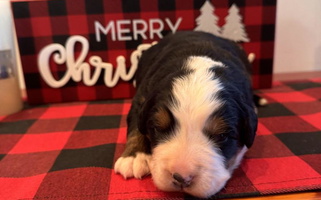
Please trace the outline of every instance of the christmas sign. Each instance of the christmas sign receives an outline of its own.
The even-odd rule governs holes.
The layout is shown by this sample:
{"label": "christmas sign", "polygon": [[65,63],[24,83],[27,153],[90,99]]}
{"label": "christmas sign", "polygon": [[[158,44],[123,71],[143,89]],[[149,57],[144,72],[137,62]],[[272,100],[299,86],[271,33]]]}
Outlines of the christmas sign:
{"label": "christmas sign", "polygon": [[24,1],[13,1],[12,5],[28,96],[28,102],[34,104],[70,101],[126,98],[130,98],[136,93],[132,82],[137,66],[138,61],[143,52],[168,34],[186,30],[205,31],[237,42],[244,47],[247,52],[255,56],[252,79],[254,88],[266,88],[271,86],[273,57],[275,12],[276,2],[267,0],[248,1],[206,0],[133,0],[129,1],[121,0],[52,0]]}

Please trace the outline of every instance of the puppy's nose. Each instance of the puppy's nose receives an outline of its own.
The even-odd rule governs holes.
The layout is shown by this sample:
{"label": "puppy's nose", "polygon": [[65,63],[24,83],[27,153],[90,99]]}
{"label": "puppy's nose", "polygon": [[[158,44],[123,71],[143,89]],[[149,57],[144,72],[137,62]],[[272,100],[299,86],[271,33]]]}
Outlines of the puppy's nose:
{"label": "puppy's nose", "polygon": [[174,184],[180,187],[184,187],[183,188],[190,186],[193,178],[193,176],[189,176],[184,178],[183,176],[177,173],[175,173],[171,176],[173,176],[173,179],[176,181],[173,181]]}

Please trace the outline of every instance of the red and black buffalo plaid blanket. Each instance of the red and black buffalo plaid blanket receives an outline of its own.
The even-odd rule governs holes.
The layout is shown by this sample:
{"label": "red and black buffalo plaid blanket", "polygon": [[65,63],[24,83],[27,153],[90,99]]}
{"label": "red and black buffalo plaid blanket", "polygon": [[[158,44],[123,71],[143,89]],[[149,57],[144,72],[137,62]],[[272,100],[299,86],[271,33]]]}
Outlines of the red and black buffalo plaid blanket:
{"label": "red and black buffalo plaid blanket", "polygon": [[[69,103],[30,107],[14,115],[0,117],[0,199],[114,199],[186,199],[190,197],[180,193],[168,193],[160,191],[153,185],[151,177],[147,177],[142,180],[124,180],[120,175],[116,175],[113,170],[113,164],[124,148],[126,137],[126,125],[125,120],[131,104],[131,100],[113,100],[111,101]],[[270,102],[268,106],[259,109],[259,127],[254,145],[247,154],[242,164],[224,189],[215,198],[250,196],[321,189],[321,79],[281,83],[275,83],[273,89],[258,91],[260,95],[267,98]]]}

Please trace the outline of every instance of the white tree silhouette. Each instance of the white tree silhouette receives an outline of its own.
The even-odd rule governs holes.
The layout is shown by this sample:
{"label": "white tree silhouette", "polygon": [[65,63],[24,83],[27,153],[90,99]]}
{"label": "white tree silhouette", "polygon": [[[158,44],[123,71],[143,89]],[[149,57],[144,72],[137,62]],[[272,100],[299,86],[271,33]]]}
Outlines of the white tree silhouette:
{"label": "white tree silhouette", "polygon": [[220,28],[217,24],[218,18],[214,13],[214,9],[213,5],[208,1],[205,1],[205,2],[201,8],[200,11],[201,12],[200,16],[196,19],[197,27],[193,30],[198,31],[202,31],[211,33],[215,35],[220,35]]}
{"label": "white tree silhouette", "polygon": [[222,28],[222,37],[232,40],[236,42],[248,42],[250,41],[248,37],[243,23],[242,22],[242,17],[239,13],[239,8],[234,4],[233,3],[228,12],[229,13],[227,17],[225,19],[225,24]]}

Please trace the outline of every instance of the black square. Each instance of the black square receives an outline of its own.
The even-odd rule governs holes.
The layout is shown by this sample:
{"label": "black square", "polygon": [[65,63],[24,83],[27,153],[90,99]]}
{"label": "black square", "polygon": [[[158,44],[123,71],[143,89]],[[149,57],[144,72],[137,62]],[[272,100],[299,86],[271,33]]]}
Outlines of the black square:
{"label": "black square", "polygon": [[264,74],[268,75],[272,74],[273,70],[273,59],[269,59],[265,58],[267,59],[260,59],[259,62],[260,63],[259,66],[260,64],[259,73],[262,75],[266,75]]}
{"label": "black square", "polygon": [[203,0],[194,0],[194,8],[198,10],[200,10],[200,9],[203,5],[205,2],[205,0],[201,1]]}
{"label": "black square", "polygon": [[89,14],[104,14],[104,11],[103,0],[85,0],[86,13]]}
{"label": "black square", "polygon": [[246,1],[244,0],[229,0],[229,5],[231,8],[232,4],[236,4],[236,6],[241,7],[245,7],[246,3]]}
{"label": "black square", "polygon": [[142,37],[140,35],[139,38],[136,40],[134,40],[126,41],[126,49],[132,49],[132,50],[136,49],[139,45],[143,43],[142,41]]}
{"label": "black square", "polygon": [[124,13],[136,12],[140,12],[140,0],[123,0],[123,3],[122,8]]}
{"label": "black square", "polygon": [[267,117],[284,116],[292,116],[296,115],[284,106],[282,104],[274,103],[269,103],[267,106],[261,107],[258,108],[258,116],[261,117]]}
{"label": "black square", "polygon": [[175,11],[176,9],[176,2],[173,0],[158,0],[158,5],[159,11]]}
{"label": "black square", "polygon": [[17,134],[26,133],[28,129],[32,126],[35,121],[36,120],[21,120],[23,121],[7,122],[2,122],[0,125],[0,134]]}
{"label": "black square", "polygon": [[276,134],[276,135],[292,152],[296,155],[317,154],[321,154],[321,147],[320,143],[321,139],[321,131],[317,132],[294,133],[290,133]]}
{"label": "black square", "polygon": [[0,161],[7,155],[4,154],[0,154]]}
{"label": "black square", "polygon": [[120,123],[121,116],[84,116],[80,118],[75,128],[75,130],[84,130],[103,129],[107,129],[118,128]]}
{"label": "black square", "polygon": [[306,89],[317,88],[321,87],[321,84],[320,83],[312,82],[305,81],[305,82],[294,83],[290,83],[287,85],[297,91],[305,90]]}
{"label": "black square", "polygon": [[274,0],[262,0],[263,5],[266,6],[276,6],[276,1]]}
{"label": "black square", "polygon": [[263,24],[261,28],[261,40],[264,41],[274,41],[275,33],[275,25],[273,24],[266,24],[268,25]]}
{"label": "black square", "polygon": [[93,147],[77,149],[65,149],[61,151],[56,160],[50,171],[55,171],[69,169],[84,167],[99,167],[110,168],[110,170],[113,166],[114,155],[115,149],[115,144],[104,144],[106,145],[102,145]]}
{"label": "black square", "polygon": [[28,89],[38,89],[42,87],[41,83],[41,81],[42,83],[41,78],[39,73],[29,73],[25,74],[25,79],[26,85]]}
{"label": "black square", "polygon": [[98,41],[96,39],[96,34],[90,34],[89,36],[89,40],[90,50],[93,51],[103,51],[107,50],[108,45],[107,36],[100,33],[101,34],[100,39],[102,40]]}
{"label": "black square", "polygon": [[112,99],[108,100],[104,100],[96,101],[92,101],[88,102],[89,106],[91,104],[95,105],[96,104],[124,104],[124,100],[122,99]]}
{"label": "black square", "polygon": [[23,55],[34,55],[35,53],[35,47],[34,38],[32,37],[19,37],[18,39],[20,54]]}
{"label": "black square", "polygon": [[53,35],[53,43],[57,43],[62,45],[65,46],[66,42],[70,36],[68,35]]}
{"label": "black square", "polygon": [[16,18],[28,18],[30,17],[29,4],[28,2],[13,2],[12,5],[12,11],[15,19]]}
{"label": "black square", "polygon": [[[73,79],[69,79],[68,82],[63,86],[66,87],[76,87],[78,85],[77,82],[76,83]],[[66,71],[59,71],[58,73],[60,78],[58,79],[61,80],[62,78],[66,73]]]}
{"label": "black square", "polygon": [[65,1],[48,1],[48,3],[47,1],[48,5],[49,15],[51,16],[66,16],[67,14],[66,4]]}

